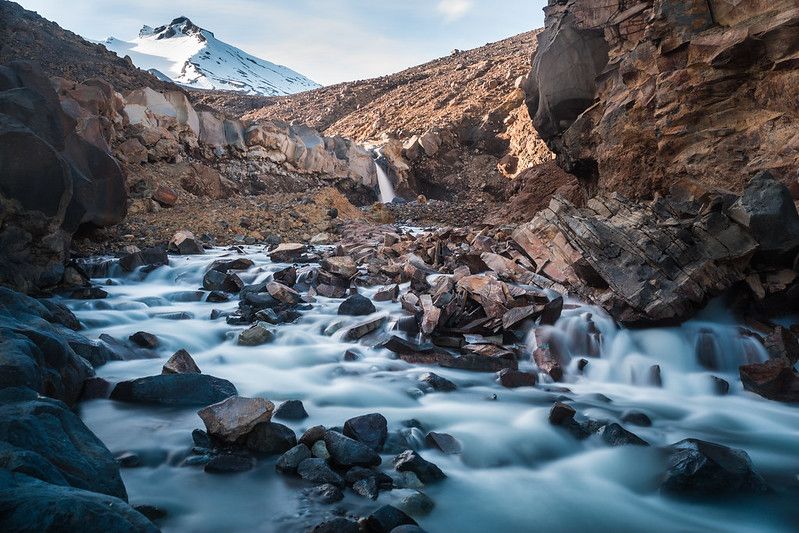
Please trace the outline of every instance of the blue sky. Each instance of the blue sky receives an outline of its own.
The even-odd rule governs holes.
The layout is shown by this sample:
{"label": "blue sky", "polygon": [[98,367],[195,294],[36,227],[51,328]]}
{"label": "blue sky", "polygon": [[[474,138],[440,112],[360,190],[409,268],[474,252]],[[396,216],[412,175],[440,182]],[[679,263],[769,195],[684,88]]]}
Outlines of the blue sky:
{"label": "blue sky", "polygon": [[187,16],[198,25],[214,32],[218,38],[257,56],[286,65],[324,84],[363,79],[394,72],[448,54],[453,48],[468,49],[542,26],[544,0],[178,0],[15,0],[25,7],[88,39],[102,40],[110,35],[124,40],[134,37],[142,25],[156,26],[165,24],[178,16]]}

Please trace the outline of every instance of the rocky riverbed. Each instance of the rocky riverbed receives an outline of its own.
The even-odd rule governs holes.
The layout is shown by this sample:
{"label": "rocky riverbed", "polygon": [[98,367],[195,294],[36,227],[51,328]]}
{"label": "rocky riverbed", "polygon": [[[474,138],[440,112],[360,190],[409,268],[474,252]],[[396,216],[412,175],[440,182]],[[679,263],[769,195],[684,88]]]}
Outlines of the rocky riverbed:
{"label": "rocky riverbed", "polygon": [[[357,531],[393,531],[397,526],[417,524],[426,531],[550,529],[704,529],[789,531],[795,523],[797,410],[747,392],[739,377],[739,366],[775,360],[752,326],[736,320],[721,299],[682,326],[637,330],[622,329],[602,309],[560,297],[557,293],[483,275],[437,274],[417,256],[407,281],[387,286],[372,283],[379,274],[363,264],[356,246],[344,241],[339,247],[292,245],[199,249],[192,256],[135,252],[119,259],[98,257],[83,264],[95,287],[54,299],[49,320],[73,321],[64,303],[84,327],[69,345],[99,367],[95,379],[89,367],[72,385],[64,384],[64,395],[82,394],[78,411],[87,428],[72,439],[90,441],[99,450],[43,459],[68,474],[78,461],[95,469],[88,482],[66,477],[69,486],[128,498],[140,513],[124,505],[113,518],[143,525],[141,512],[163,530]],[[503,298],[530,299],[528,306],[513,307],[500,316],[501,335],[448,330],[431,322],[446,290],[487,312]],[[365,228],[348,234],[353,242],[378,234],[385,242],[440,243],[444,236],[399,227]],[[49,402],[19,395],[3,409],[42,404],[15,426],[42,423],[39,413]],[[27,474],[31,459],[8,452]],[[45,452],[24,440],[14,446]]]}

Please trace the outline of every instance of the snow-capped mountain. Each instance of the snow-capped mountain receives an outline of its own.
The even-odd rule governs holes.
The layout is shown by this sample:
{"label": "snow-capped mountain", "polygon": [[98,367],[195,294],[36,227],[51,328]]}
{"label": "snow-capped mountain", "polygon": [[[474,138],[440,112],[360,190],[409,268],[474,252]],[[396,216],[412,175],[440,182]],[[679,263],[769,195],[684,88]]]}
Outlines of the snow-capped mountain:
{"label": "snow-capped mountain", "polygon": [[134,64],[162,79],[168,79],[185,86],[201,89],[232,90],[246,93],[273,96],[292,94],[320,87],[317,83],[290,69],[253,56],[235,47],[216,39],[213,33],[197,26],[184,16],[175,19],[168,25],[155,28],[144,26],[135,40],[125,41],[110,37],[101,44],[121,57],[130,56]]}

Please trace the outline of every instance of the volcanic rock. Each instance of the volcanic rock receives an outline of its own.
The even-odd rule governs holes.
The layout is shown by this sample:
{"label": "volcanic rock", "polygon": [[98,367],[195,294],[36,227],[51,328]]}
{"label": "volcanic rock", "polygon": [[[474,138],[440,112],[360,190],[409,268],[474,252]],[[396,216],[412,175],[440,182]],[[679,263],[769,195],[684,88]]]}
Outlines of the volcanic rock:
{"label": "volcanic rock", "polygon": [[359,316],[365,316],[376,312],[376,309],[373,303],[367,298],[359,294],[354,294],[348,298],[338,307],[338,315]]}
{"label": "volcanic rock", "polygon": [[417,453],[411,450],[406,450],[393,459],[394,468],[399,472],[413,472],[423,483],[428,484],[434,483],[445,479],[446,475],[434,464],[424,459]]}
{"label": "volcanic rock", "polygon": [[385,417],[378,413],[373,413],[352,418],[346,421],[343,427],[343,434],[364,444],[376,452],[380,452],[387,439],[387,421]]}
{"label": "volcanic rock", "polygon": [[198,414],[205,424],[208,434],[227,442],[235,442],[241,437],[250,433],[256,425],[270,421],[275,406],[271,402],[262,398],[245,398],[238,396],[233,396],[220,402],[201,409]]}
{"label": "volcanic rock", "polygon": [[695,439],[686,439],[668,447],[668,465],[661,487],[661,491],[677,496],[692,497],[717,497],[728,494],[750,494],[763,493],[769,490],[763,478],[753,470],[752,463],[748,455],[745,451]]}
{"label": "volcanic rock", "polygon": [[158,404],[178,406],[203,406],[219,402],[229,397],[238,395],[234,385],[226,380],[203,374],[168,374],[142,378],[118,383],[111,393],[111,399],[125,402]]}
{"label": "volcanic rock", "polygon": [[189,353],[185,350],[179,350],[165,363],[162,370],[162,374],[183,374],[194,373],[199,374],[201,371]]}
{"label": "volcanic rock", "polygon": [[280,405],[274,412],[274,417],[278,419],[298,421],[307,418],[309,416],[300,400],[287,400]]}
{"label": "volcanic rock", "polygon": [[169,242],[168,249],[169,251],[183,255],[193,255],[204,254],[204,247],[195,237],[193,233],[185,230],[181,230],[176,233]]}
{"label": "volcanic rock", "polygon": [[247,448],[255,452],[266,455],[278,455],[284,453],[297,445],[297,440],[294,431],[284,425],[273,422],[263,422],[256,425],[247,435],[246,444]]}
{"label": "volcanic rock", "polygon": [[362,443],[332,430],[328,430],[325,434],[324,441],[334,463],[340,466],[345,467],[359,466],[368,467],[379,465],[382,461],[380,457],[374,450]]}

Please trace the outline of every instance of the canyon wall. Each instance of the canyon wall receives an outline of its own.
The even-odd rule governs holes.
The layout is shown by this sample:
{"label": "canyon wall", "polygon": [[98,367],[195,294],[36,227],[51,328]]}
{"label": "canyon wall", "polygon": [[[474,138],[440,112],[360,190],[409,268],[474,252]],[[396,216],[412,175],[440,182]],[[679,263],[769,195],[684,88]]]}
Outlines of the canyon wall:
{"label": "canyon wall", "polygon": [[655,193],[668,191],[676,183],[705,190],[719,188],[740,192],[751,176],[765,169],[786,183],[796,182],[799,163],[799,4],[794,0],[688,0],[680,2],[665,0],[550,0],[532,69],[524,84],[527,105],[537,131],[557,155],[558,162],[565,170],[577,175],[589,196],[604,191],[616,191],[631,197],[651,198]]}

